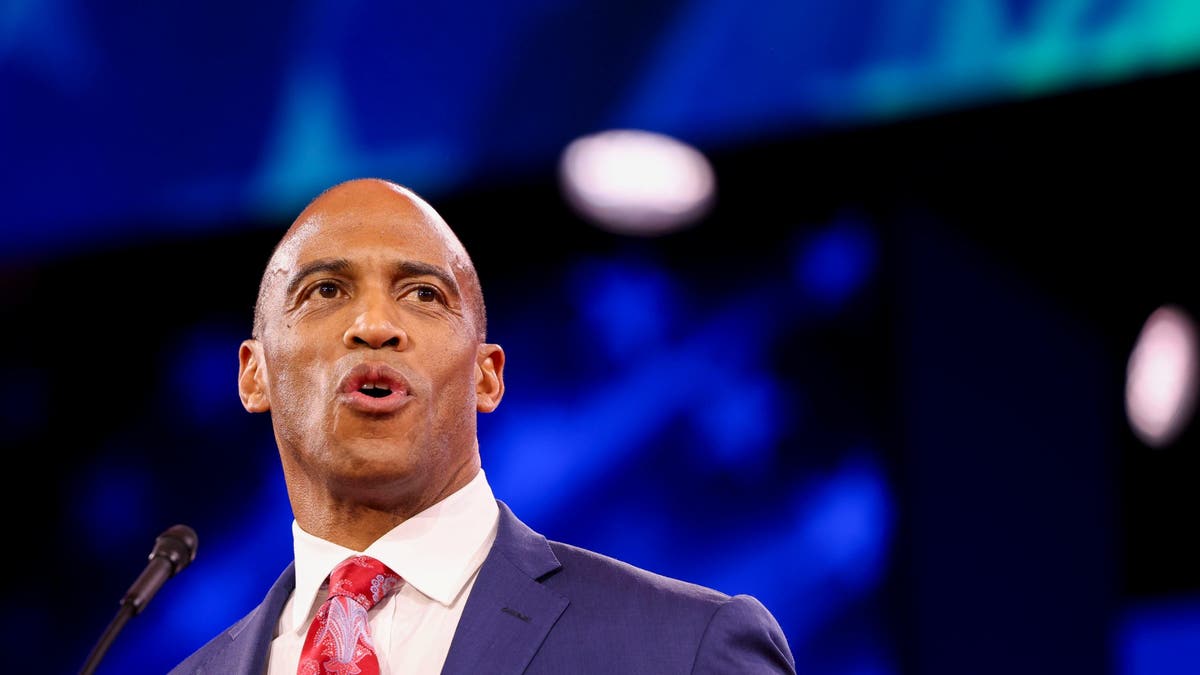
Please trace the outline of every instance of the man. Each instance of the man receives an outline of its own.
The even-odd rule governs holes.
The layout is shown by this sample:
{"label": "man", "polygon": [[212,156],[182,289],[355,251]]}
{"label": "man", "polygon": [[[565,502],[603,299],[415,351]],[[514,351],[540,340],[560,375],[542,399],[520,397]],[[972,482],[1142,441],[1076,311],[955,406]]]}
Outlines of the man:
{"label": "man", "polygon": [[[172,669],[171,675],[210,673],[282,674],[379,672],[385,674],[547,674],[794,673],[794,659],[777,621],[754,597],[734,596],[653,574],[605,556],[546,539],[519,521],[487,484],[476,436],[476,414],[495,411],[504,394],[504,350],[486,341],[486,312],[479,280],[470,257],[448,225],[427,202],[403,186],[379,179],[356,179],[326,189],[303,210],[276,247],[263,274],[251,338],[240,345],[238,387],[246,410],[270,413],[294,520],[294,559],[256,609]],[[370,555],[372,589],[345,594],[371,603],[326,604],[327,586],[343,587],[339,562]]]}

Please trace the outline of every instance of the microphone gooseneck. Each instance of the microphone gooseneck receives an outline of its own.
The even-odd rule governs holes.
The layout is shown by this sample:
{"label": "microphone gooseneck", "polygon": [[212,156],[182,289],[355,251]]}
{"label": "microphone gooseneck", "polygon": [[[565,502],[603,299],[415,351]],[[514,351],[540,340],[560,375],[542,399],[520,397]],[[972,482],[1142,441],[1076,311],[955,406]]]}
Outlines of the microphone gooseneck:
{"label": "microphone gooseneck", "polygon": [[79,675],[91,675],[115,638],[129,618],[141,613],[165,582],[190,564],[195,558],[198,541],[195,531],[187,525],[179,524],[172,526],[157,537],[147,565],[122,598],[118,612],[96,644],[81,670]]}
{"label": "microphone gooseneck", "polygon": [[169,528],[156,538],[155,545],[149,556],[149,563],[122,599],[122,605],[132,606],[134,615],[140,613],[166,581],[183,569],[194,560],[198,541],[196,533],[188,526],[179,524]]}

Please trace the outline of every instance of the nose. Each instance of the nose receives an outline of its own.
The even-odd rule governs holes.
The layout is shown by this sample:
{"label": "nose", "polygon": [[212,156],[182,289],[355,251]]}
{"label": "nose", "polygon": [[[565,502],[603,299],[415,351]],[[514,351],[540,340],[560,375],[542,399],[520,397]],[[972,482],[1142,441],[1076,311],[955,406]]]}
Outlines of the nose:
{"label": "nose", "polygon": [[407,334],[401,326],[393,299],[379,295],[363,298],[361,310],[343,335],[343,342],[346,347],[353,349],[363,347],[374,349],[404,349],[407,344]]}

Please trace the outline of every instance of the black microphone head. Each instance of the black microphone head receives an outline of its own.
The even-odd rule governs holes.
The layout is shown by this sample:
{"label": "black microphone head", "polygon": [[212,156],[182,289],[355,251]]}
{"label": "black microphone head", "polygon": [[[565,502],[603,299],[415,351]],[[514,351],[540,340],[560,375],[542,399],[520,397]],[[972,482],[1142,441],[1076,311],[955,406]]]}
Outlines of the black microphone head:
{"label": "black microphone head", "polygon": [[191,527],[181,524],[176,524],[167,529],[156,539],[154,548],[150,555],[150,559],[161,557],[167,560],[172,568],[171,573],[174,574],[179,572],[194,560],[198,543],[198,538],[195,532]]}

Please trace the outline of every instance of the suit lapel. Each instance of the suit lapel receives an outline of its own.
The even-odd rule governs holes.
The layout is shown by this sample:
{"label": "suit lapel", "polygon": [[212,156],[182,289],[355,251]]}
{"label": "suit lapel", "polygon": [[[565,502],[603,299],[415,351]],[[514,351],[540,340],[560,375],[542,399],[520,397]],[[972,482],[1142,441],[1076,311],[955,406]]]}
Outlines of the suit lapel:
{"label": "suit lapel", "polygon": [[220,674],[257,675],[264,672],[270,647],[282,608],[295,586],[294,562],[288,566],[272,586],[263,602],[244,618],[225,632],[226,642],[212,653],[210,658],[195,671],[196,675]]}
{"label": "suit lapel", "polygon": [[545,539],[520,522],[503,502],[499,502],[500,518],[496,540],[476,579],[454,636],[441,675],[471,675],[482,672],[505,675],[523,672],[553,626],[569,603],[568,599],[546,588],[539,580],[562,567]]}

